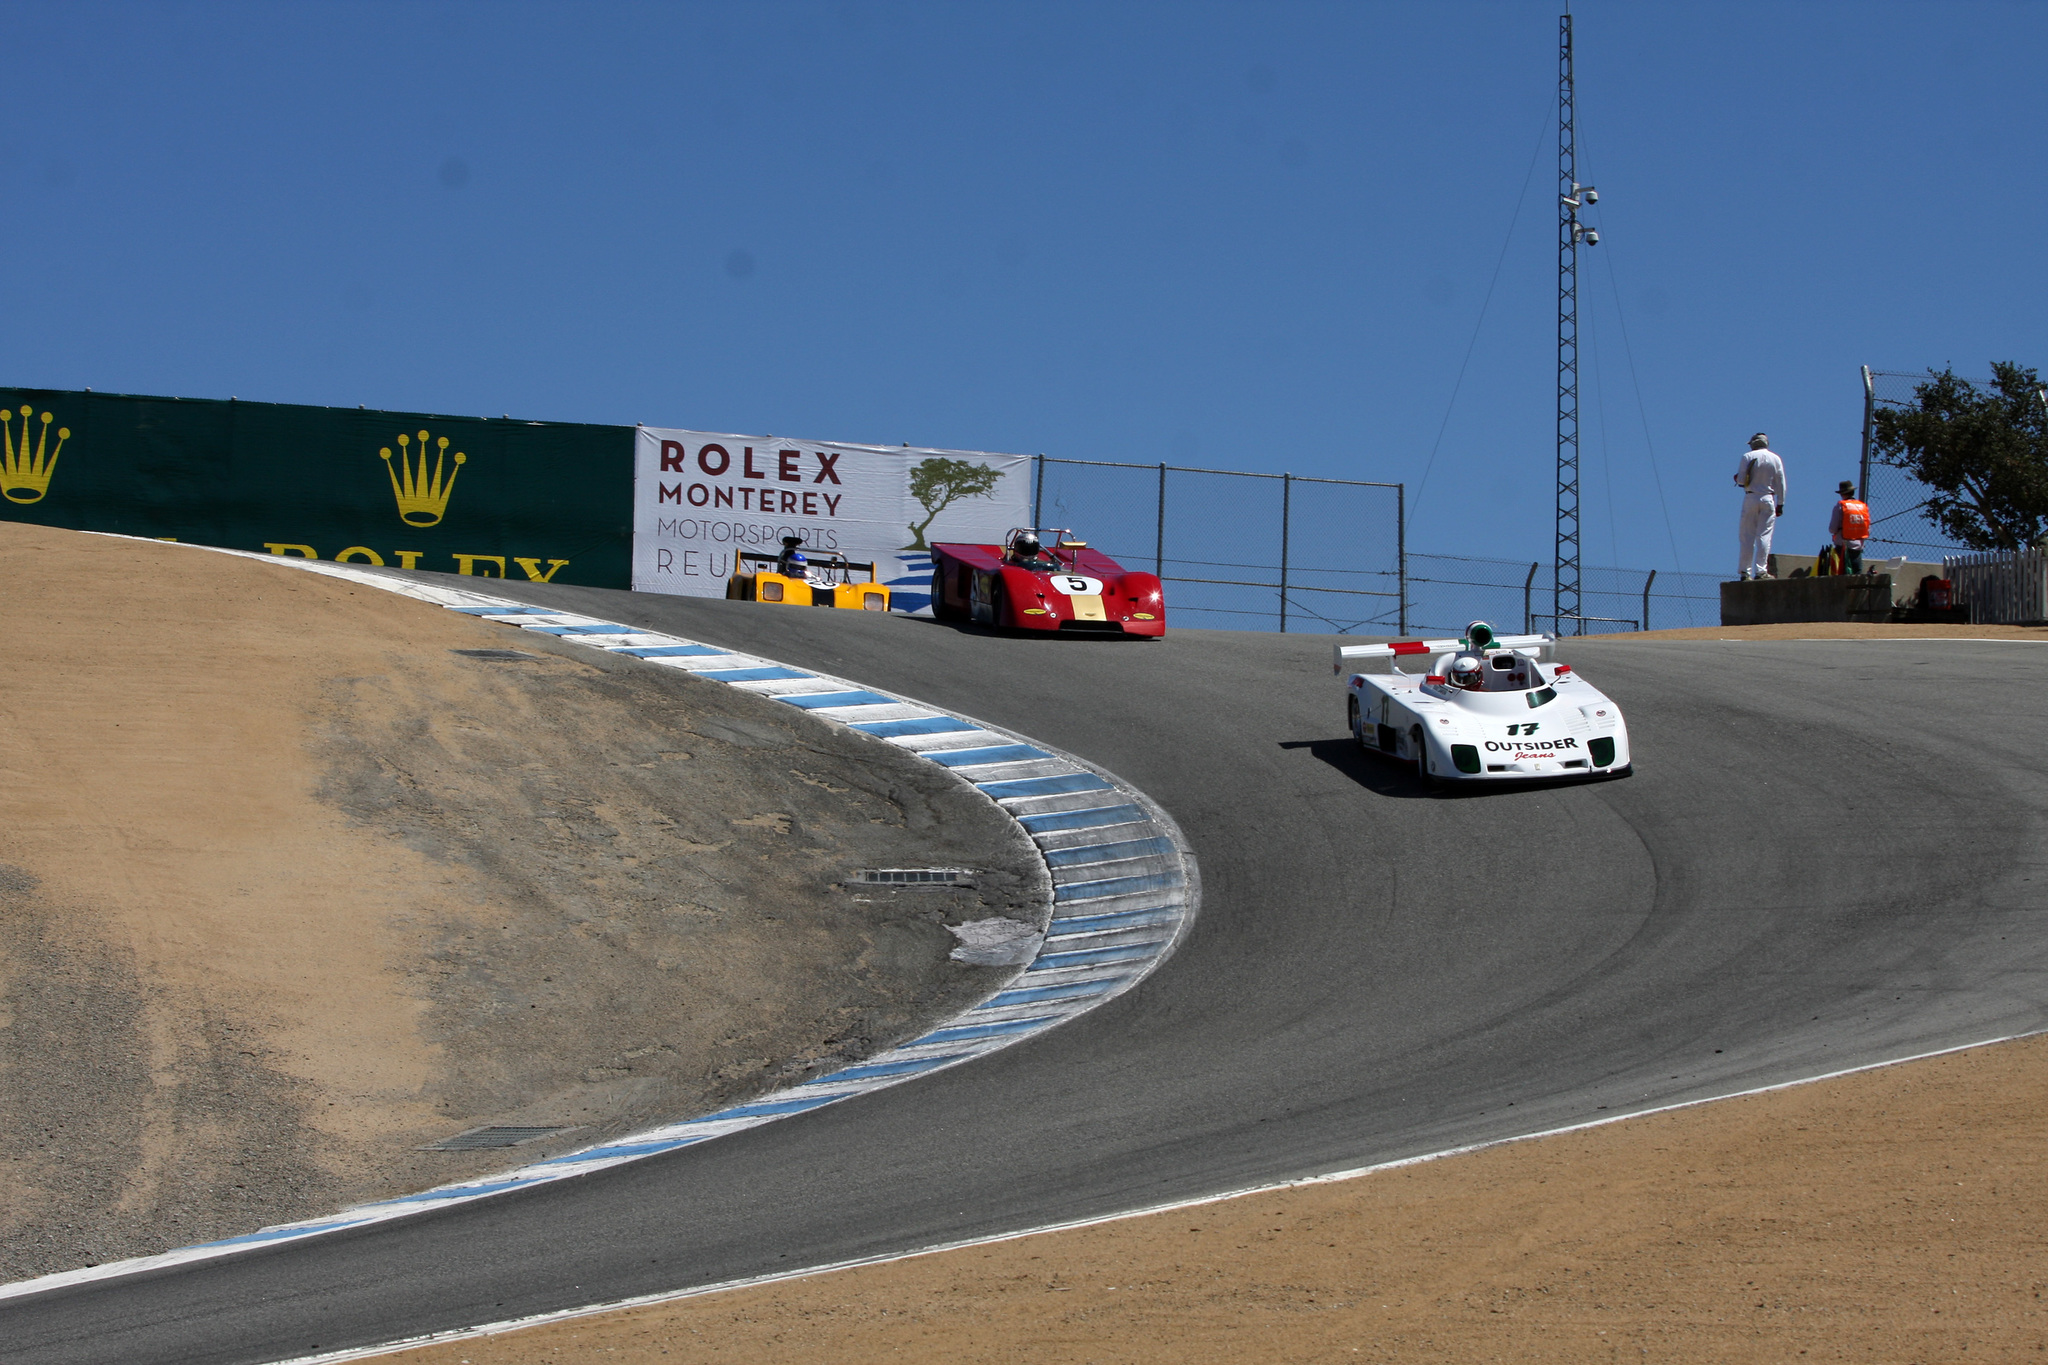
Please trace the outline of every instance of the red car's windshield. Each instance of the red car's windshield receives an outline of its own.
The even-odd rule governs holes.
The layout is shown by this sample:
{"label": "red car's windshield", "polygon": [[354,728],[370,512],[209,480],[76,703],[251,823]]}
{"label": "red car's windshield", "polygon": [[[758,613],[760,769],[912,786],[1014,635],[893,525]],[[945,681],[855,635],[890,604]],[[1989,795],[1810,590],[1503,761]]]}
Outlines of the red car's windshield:
{"label": "red car's windshield", "polygon": [[1011,541],[1006,548],[1004,559],[1009,564],[1040,572],[1078,571],[1078,545],[1070,550],[1064,561],[1057,553],[1058,543],[1049,549],[1042,540],[1036,541],[1037,549],[1028,553],[1019,543],[1020,537]]}

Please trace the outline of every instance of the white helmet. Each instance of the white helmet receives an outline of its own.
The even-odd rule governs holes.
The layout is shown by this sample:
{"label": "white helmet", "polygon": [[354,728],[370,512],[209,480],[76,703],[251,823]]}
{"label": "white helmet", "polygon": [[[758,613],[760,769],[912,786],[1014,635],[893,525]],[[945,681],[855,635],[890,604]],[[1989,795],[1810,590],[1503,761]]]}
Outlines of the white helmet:
{"label": "white helmet", "polygon": [[1471,655],[1460,655],[1452,661],[1449,672],[1449,679],[1453,686],[1475,690],[1483,686],[1483,667],[1479,657]]}

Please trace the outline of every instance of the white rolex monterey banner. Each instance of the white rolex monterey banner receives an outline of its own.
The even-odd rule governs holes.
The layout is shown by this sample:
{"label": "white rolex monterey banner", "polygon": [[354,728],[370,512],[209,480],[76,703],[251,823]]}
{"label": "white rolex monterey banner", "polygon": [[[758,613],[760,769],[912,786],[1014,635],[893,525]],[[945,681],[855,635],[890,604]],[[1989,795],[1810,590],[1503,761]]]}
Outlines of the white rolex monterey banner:
{"label": "white rolex monterey banner", "polygon": [[926,610],[932,565],[927,547],[933,540],[996,543],[1008,528],[1026,524],[1030,505],[1030,458],[1025,455],[801,441],[785,438],[640,427],[636,443],[632,588],[637,591],[720,597],[736,564],[736,551],[777,554],[784,536],[802,536],[804,547],[876,564],[877,577],[892,586],[896,611]]}

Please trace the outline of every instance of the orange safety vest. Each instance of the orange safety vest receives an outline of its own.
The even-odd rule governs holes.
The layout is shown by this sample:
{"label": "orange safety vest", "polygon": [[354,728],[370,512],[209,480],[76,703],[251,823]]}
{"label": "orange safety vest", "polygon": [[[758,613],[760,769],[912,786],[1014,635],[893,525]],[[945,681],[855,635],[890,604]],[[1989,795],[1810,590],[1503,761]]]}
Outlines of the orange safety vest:
{"label": "orange safety vest", "polygon": [[1871,524],[1868,506],[1864,502],[1854,499],[1842,499],[1839,503],[1842,514],[1839,534],[1842,539],[1856,541],[1867,540]]}

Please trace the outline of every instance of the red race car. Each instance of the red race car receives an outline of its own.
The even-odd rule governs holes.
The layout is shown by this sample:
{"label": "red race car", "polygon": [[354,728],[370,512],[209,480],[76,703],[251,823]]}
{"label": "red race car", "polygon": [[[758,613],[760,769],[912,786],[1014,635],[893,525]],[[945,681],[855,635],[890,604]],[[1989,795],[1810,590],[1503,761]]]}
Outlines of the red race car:
{"label": "red race car", "polygon": [[1017,529],[1007,532],[1003,546],[937,542],[930,547],[933,556],[932,605],[936,620],[971,621],[996,627],[1052,632],[1162,636],[1166,627],[1160,579],[1151,573],[1128,572],[1106,555],[1073,538],[1067,529]]}

